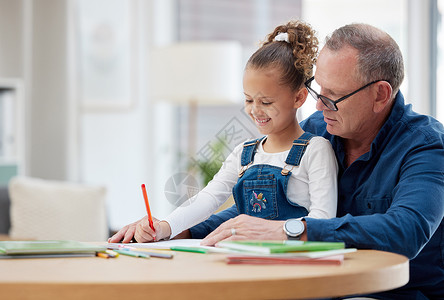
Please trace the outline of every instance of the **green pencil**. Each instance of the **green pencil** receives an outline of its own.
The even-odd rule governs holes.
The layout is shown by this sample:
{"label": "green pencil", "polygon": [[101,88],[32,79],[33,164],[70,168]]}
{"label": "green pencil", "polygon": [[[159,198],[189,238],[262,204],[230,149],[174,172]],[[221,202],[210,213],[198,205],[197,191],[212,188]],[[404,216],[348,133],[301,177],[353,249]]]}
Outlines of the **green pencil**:
{"label": "green pencil", "polygon": [[139,252],[135,252],[128,250],[113,250],[113,251],[123,255],[134,257],[146,258],[150,258],[150,255],[141,253]]}
{"label": "green pencil", "polygon": [[200,253],[205,254],[209,252],[207,249],[196,247],[177,246],[176,246],[174,246],[170,248],[170,250],[177,251],[189,252],[196,253]]}

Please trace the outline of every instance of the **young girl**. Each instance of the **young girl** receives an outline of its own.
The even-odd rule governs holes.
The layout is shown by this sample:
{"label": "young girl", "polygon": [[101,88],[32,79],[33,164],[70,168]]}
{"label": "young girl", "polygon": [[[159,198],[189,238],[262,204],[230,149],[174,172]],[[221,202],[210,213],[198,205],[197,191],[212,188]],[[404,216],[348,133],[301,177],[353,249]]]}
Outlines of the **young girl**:
{"label": "young girl", "polygon": [[146,217],[123,228],[111,238],[110,242],[120,241],[127,242],[134,236],[138,242],[146,242],[171,238],[206,219],[233,194],[239,213],[275,220],[283,220],[308,216],[314,218],[330,218],[336,216],[337,196],[337,163],[329,141],[303,131],[299,125],[296,115],[297,110],[305,101],[308,93],[303,83],[311,77],[316,58],[318,41],[309,25],[297,21],[278,26],[268,37],[261,47],[251,56],[246,65],[243,81],[245,100],[245,110],[264,137],[238,145],[226,160],[220,170],[203,190],[175,210],[164,220],[154,222],[155,232],[150,228]]}

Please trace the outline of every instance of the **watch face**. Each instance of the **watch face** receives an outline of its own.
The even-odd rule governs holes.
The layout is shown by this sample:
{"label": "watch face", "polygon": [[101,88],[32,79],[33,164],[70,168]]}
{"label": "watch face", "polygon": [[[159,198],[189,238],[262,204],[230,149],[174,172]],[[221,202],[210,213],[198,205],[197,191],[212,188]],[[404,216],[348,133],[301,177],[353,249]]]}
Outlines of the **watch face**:
{"label": "watch face", "polygon": [[286,223],[286,228],[290,236],[297,236],[303,233],[304,229],[304,224],[299,220],[288,220]]}

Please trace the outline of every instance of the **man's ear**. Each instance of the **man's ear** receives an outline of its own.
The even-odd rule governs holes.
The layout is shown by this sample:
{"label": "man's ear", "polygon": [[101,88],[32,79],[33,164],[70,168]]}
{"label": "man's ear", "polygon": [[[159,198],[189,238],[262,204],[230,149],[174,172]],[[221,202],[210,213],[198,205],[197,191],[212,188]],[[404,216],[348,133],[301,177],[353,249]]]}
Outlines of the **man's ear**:
{"label": "man's ear", "polygon": [[378,113],[382,111],[391,103],[392,95],[392,88],[390,84],[388,82],[384,81],[380,81],[376,83],[375,84],[377,88],[375,93],[375,99],[373,107],[373,111],[374,113]]}
{"label": "man's ear", "polygon": [[304,87],[295,92],[294,99],[294,108],[298,109],[300,107],[305,103],[308,93],[307,89]]}

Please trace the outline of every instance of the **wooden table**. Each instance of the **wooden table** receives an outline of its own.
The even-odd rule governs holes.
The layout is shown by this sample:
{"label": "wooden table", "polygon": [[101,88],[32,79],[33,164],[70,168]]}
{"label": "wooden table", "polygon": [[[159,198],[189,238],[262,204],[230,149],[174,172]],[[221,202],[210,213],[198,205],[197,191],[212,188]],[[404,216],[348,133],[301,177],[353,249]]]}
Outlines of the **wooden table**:
{"label": "wooden table", "polygon": [[156,258],[146,259],[122,256],[112,259],[93,257],[78,258],[22,259],[0,260],[0,299],[62,299],[66,300],[73,299],[127,299],[145,297],[152,299],[290,299],[339,296],[388,290],[402,286],[409,281],[409,268],[408,259],[400,255],[372,250],[359,250],[358,252],[346,254],[344,263],[339,266],[277,265],[263,266],[239,265],[226,265],[223,254],[201,254],[177,252],[174,258],[169,260]]}

